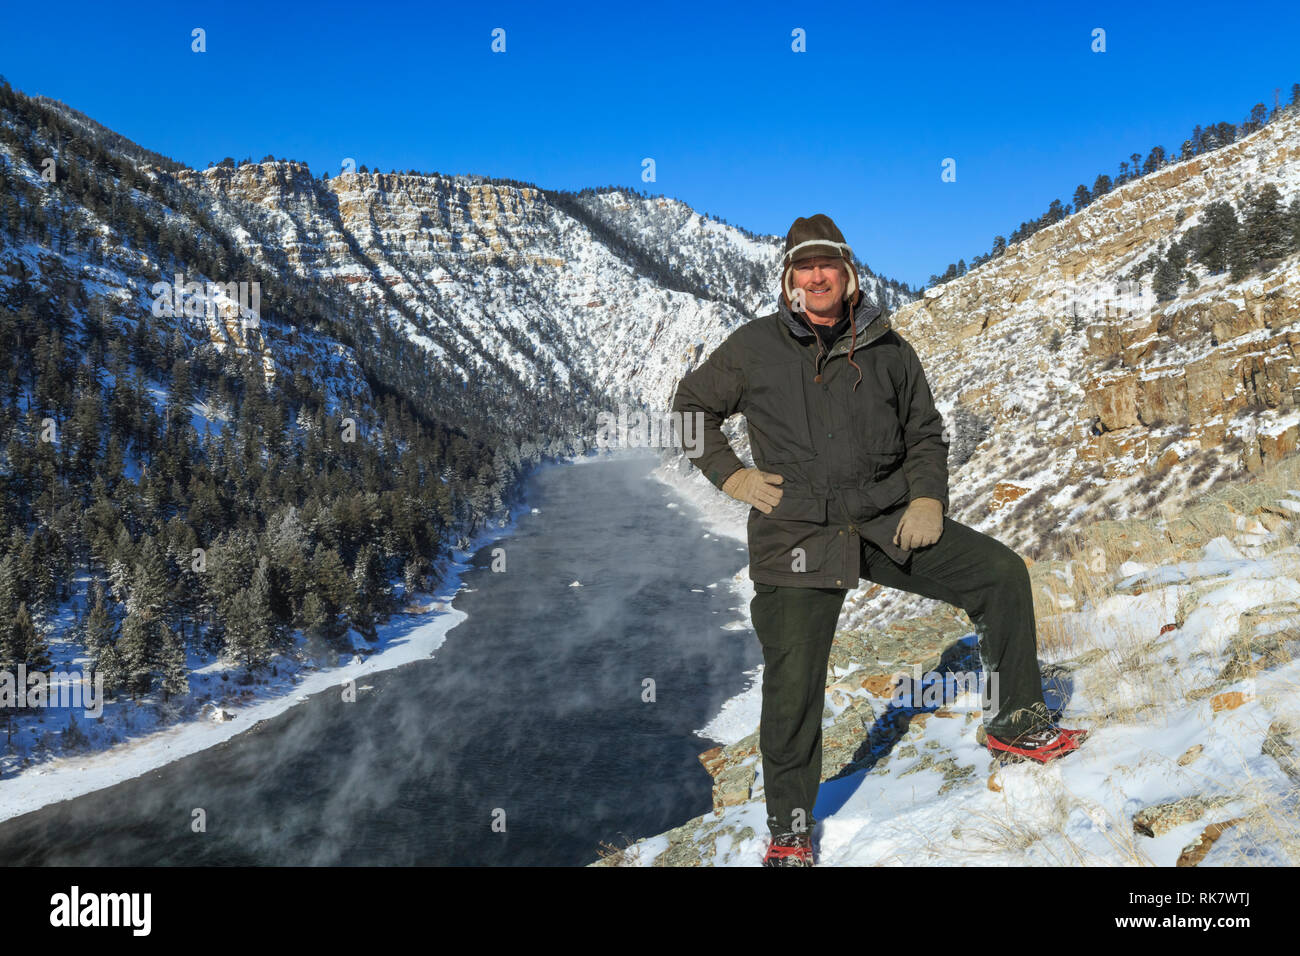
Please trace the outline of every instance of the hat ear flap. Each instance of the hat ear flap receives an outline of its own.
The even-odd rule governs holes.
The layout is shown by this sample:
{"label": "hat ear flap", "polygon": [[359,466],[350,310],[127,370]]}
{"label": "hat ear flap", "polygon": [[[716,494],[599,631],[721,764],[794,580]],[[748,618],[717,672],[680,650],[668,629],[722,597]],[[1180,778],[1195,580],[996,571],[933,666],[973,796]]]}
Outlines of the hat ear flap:
{"label": "hat ear flap", "polygon": [[857,272],[851,260],[845,258],[844,262],[848,276],[844,298],[851,303],[856,306],[857,302],[857,294],[859,290],[859,284]]}

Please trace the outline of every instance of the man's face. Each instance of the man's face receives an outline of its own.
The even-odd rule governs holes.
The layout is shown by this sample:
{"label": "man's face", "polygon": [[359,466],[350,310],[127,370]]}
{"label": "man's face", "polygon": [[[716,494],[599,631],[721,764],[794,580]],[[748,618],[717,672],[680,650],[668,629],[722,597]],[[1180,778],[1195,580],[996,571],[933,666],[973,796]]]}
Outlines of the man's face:
{"label": "man's face", "polygon": [[793,269],[793,282],[796,287],[804,290],[806,309],[809,315],[824,316],[836,316],[840,314],[848,277],[842,261],[836,258],[821,256],[795,262]]}

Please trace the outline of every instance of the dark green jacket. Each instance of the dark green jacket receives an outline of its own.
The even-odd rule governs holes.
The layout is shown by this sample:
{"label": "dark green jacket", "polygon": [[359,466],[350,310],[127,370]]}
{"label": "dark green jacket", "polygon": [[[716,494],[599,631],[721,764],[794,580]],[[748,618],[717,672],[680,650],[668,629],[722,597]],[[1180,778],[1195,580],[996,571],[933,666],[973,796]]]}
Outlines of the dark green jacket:
{"label": "dark green jacket", "polygon": [[857,335],[853,358],[862,374],[848,363],[851,328],[825,352],[801,313],[793,314],[785,307],[738,327],[702,364],[680,380],[671,409],[684,414],[703,413],[704,429],[701,454],[691,460],[719,489],[731,474],[744,466],[720,430],[723,421],[736,412],[745,414],[755,466],[784,476],[782,499],[769,515],[751,507],[747,524],[751,579],[769,585],[857,588],[859,580],[861,534],[903,566],[912,554],[892,543],[898,522],[909,500],[920,497],[937,498],[948,512],[947,442],[942,421],[914,348],[891,328],[888,313],[862,297],[854,316]]}

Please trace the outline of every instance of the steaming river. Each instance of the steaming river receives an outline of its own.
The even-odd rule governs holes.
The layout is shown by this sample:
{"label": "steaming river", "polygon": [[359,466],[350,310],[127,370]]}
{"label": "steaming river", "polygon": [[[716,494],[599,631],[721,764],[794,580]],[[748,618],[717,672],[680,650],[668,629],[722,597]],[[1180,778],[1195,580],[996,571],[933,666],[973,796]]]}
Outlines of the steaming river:
{"label": "steaming river", "polygon": [[[0,823],[0,863],[7,865],[332,865],[583,864],[596,860],[599,841],[616,844],[663,831],[709,810],[711,781],[696,757],[712,743],[693,734],[747,683],[743,673],[762,661],[752,631],[722,629],[739,618],[740,599],[725,583],[748,560],[738,541],[711,537],[682,509],[666,507],[677,495],[649,476],[657,460],[647,455],[543,468],[530,481],[527,501],[541,513],[520,515],[514,534],[477,552],[454,604],[468,614],[430,659],[363,678],[356,703],[344,703],[338,690],[317,695],[240,736],[130,781]],[[193,808],[206,811],[206,833],[191,832]],[[505,548],[506,571],[491,571],[495,547]],[[646,677],[654,680],[655,702],[643,702]]]}

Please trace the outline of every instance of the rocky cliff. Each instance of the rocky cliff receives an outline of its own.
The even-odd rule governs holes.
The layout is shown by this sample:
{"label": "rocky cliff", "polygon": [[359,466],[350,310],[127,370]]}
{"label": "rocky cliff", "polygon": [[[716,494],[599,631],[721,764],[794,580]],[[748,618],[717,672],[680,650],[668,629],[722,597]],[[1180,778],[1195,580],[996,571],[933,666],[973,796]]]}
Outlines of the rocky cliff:
{"label": "rocky cliff", "polygon": [[[382,322],[427,350],[431,375],[462,378],[502,373],[525,391],[543,384],[585,383],[603,409],[622,396],[653,411],[667,411],[679,376],[748,317],[774,303],[782,239],[749,236],[674,200],[610,191],[573,197],[523,185],[466,176],[364,173],[315,178],[303,164],[279,161],[178,172],[178,179],[208,198],[213,217],[239,233],[260,260],[351,291],[374,322]],[[906,299],[865,270],[863,284],[896,304]]]}
{"label": "rocky cliff", "polygon": [[1240,208],[1248,190],[1275,184],[1286,203],[1300,192],[1300,115],[1294,111],[1242,140],[1131,181],[967,274],[932,289],[896,313],[896,328],[916,346],[950,426],[979,422],[981,439],[964,461],[953,462],[954,516],[999,536],[1028,555],[1038,554],[1050,535],[1098,518],[1173,511],[1227,473],[1258,470],[1262,463],[1294,451],[1300,420],[1295,401],[1300,372],[1295,350],[1300,323],[1300,257],[1291,255],[1238,282],[1191,264],[1197,283],[1169,301],[1157,302],[1150,273],[1134,282],[1133,269],[1160,247],[1186,237],[1211,202],[1226,201]]}

